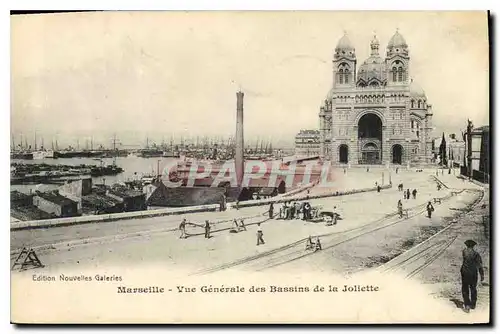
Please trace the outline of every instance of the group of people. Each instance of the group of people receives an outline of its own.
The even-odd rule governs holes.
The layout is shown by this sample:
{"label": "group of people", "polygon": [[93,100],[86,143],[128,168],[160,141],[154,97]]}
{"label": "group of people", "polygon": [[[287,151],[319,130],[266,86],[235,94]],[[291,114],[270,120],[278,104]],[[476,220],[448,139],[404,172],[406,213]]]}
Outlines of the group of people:
{"label": "group of people", "polygon": [[[432,213],[435,210],[430,200],[427,204],[426,209],[428,218],[430,218],[432,217]],[[403,200],[399,199],[397,205],[398,213],[400,218],[403,218],[403,206],[402,201]],[[414,197],[415,199],[415,194]],[[405,199],[407,198],[406,196]],[[416,191],[415,189],[414,191]]]}
{"label": "group of people", "polygon": [[[187,219],[184,218],[181,222],[179,226],[179,229],[181,233],[179,238],[184,239],[186,239],[188,236],[186,232],[186,227],[188,224],[198,226],[200,227],[200,225],[193,223],[188,222]],[[210,220],[205,220],[205,224],[202,226],[205,230],[204,237],[208,239],[210,238],[211,225],[209,221]]]}
{"label": "group of people", "polygon": [[309,236],[307,240],[305,249],[308,250],[312,250],[315,252],[323,249],[322,248],[322,247],[319,236],[318,238],[317,236],[315,241],[313,241],[311,236]]}
{"label": "group of people", "polygon": [[244,219],[240,219],[238,223],[237,218],[233,219],[233,223],[234,227],[233,227],[232,231],[238,232],[243,231],[247,231],[246,226],[244,222]]}
{"label": "group of people", "polygon": [[[209,220],[205,220],[205,224],[201,225],[189,222],[184,218],[181,222],[179,226],[180,236],[181,239],[185,239],[189,236],[186,232],[186,227],[188,224],[204,228],[205,232],[204,237],[208,239],[211,238],[211,224]],[[239,222],[237,219],[233,219],[233,223],[234,227],[229,231],[234,231],[238,232],[243,231],[248,231],[245,224],[244,219],[239,219]],[[263,232],[261,227],[261,223],[257,223],[257,245],[265,244],[263,237]]]}
{"label": "group of people", "polygon": [[410,189],[404,190],[403,182],[398,185],[398,191],[403,191],[403,199],[410,199],[412,196],[414,200],[415,198],[416,200],[417,192],[418,192],[417,189],[413,189],[413,190],[410,194]]}
{"label": "group of people", "polygon": [[[312,219],[312,205],[308,202],[294,202],[290,201],[284,203],[280,209],[279,218],[287,220],[297,219],[308,220]],[[271,218],[271,211],[273,208],[273,204],[271,204],[269,212]]]}

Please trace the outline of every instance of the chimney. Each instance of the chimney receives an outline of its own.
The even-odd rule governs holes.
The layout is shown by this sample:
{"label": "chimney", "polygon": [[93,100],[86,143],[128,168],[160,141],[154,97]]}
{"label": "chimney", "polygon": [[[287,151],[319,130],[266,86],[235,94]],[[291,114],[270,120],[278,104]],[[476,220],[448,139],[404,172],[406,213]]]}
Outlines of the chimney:
{"label": "chimney", "polygon": [[240,91],[236,92],[237,100],[237,121],[236,125],[235,152],[235,168],[238,187],[242,185],[244,170],[244,144],[243,121],[243,103],[244,93]]}

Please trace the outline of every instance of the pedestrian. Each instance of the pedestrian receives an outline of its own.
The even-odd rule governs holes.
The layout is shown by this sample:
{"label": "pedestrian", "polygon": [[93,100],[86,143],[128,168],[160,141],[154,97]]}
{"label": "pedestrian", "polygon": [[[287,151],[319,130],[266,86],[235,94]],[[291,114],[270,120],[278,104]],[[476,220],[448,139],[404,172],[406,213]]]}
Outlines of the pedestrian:
{"label": "pedestrian", "polygon": [[205,223],[205,227],[204,225],[205,231],[205,238],[210,238],[210,225],[209,220],[206,220]]}
{"label": "pedestrian", "polygon": [[186,219],[184,218],[181,222],[179,226],[179,229],[181,232],[180,238],[182,239],[183,238],[187,238],[186,231]]}
{"label": "pedestrian", "polygon": [[258,223],[257,236],[257,246],[261,244],[265,244],[263,237],[263,233],[260,225],[262,224]]}
{"label": "pedestrian", "polygon": [[332,216],[333,222],[332,221],[333,225],[336,225],[337,223],[338,213],[337,215],[337,210],[336,206],[334,206],[333,211],[332,213],[334,214]]}
{"label": "pedestrian", "polygon": [[380,193],[381,189],[380,185],[377,185],[377,192]]}
{"label": "pedestrian", "polygon": [[398,168],[397,166],[396,168],[396,174],[397,174],[399,169]]}
{"label": "pedestrian", "polygon": [[272,219],[273,217],[274,206],[273,203],[270,203],[269,212],[269,219]]}
{"label": "pedestrian", "polygon": [[403,216],[403,207],[401,199],[399,201],[398,199],[397,207],[400,218],[404,217]]}
{"label": "pedestrian", "polygon": [[245,231],[247,231],[246,226],[244,222],[244,219],[240,219],[240,228]]}
{"label": "pedestrian", "polygon": [[298,202],[296,202],[295,207],[295,219],[300,219],[300,215],[302,206],[302,203]]}
{"label": "pedestrian", "polygon": [[477,300],[477,291],[478,271],[482,283],[484,280],[484,271],[480,254],[474,249],[476,242],[472,240],[465,241],[466,248],[462,251],[463,261],[461,268],[462,292],[464,303],[464,311],[468,313],[470,309],[475,309]]}
{"label": "pedestrian", "polygon": [[440,191],[441,189],[441,185],[439,182],[437,185],[437,190]]}
{"label": "pedestrian", "polygon": [[322,247],[319,237],[316,238],[315,248],[315,252],[319,250],[322,250]]}
{"label": "pedestrian", "polygon": [[407,189],[407,194],[406,195],[407,199],[410,199],[410,189]]}
{"label": "pedestrian", "polygon": [[295,212],[296,206],[294,201],[292,204],[291,202],[291,205],[289,209],[289,218],[290,220],[295,218]]}
{"label": "pedestrian", "polygon": [[344,167],[343,172],[344,170],[344,174],[346,174],[346,169]]}
{"label": "pedestrian", "polygon": [[428,217],[429,218],[431,218],[432,214],[432,213],[434,210],[434,208],[430,201],[429,201],[426,208],[427,209]]}
{"label": "pedestrian", "polygon": [[407,191],[403,191],[403,198],[406,199],[407,199],[406,192]]}
{"label": "pedestrian", "polygon": [[311,219],[311,206],[309,202],[306,202],[304,206],[304,220],[308,220]]}
{"label": "pedestrian", "polygon": [[412,192],[413,198],[414,199],[416,199],[417,191],[415,188]]}
{"label": "pedestrian", "polygon": [[306,246],[305,249],[308,250],[309,250],[314,248],[314,244],[312,240],[312,238],[313,237],[309,236],[306,242]]}
{"label": "pedestrian", "polygon": [[366,171],[369,172],[369,168],[368,166]]}

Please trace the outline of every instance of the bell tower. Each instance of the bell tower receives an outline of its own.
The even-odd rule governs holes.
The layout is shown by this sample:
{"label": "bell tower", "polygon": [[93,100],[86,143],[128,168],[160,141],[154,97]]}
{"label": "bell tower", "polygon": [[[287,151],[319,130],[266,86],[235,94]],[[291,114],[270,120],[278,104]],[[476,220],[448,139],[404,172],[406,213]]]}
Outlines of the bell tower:
{"label": "bell tower", "polygon": [[333,60],[333,88],[351,87],[355,87],[356,77],[356,58],[355,49],[349,39],[346,32],[345,32],[343,37],[339,40],[335,49]]}

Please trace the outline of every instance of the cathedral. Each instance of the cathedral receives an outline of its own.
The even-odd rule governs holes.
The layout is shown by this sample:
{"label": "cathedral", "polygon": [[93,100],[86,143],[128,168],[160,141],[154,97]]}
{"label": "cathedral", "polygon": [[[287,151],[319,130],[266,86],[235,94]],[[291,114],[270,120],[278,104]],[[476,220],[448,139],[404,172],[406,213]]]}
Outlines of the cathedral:
{"label": "cathedral", "polygon": [[410,62],[409,47],[401,34],[397,30],[388,43],[384,59],[379,53],[379,41],[375,35],[370,44],[371,54],[358,68],[355,48],[346,34],[338,41],[333,58],[333,85],[320,109],[320,157],[337,164],[390,164],[427,163],[432,159],[432,105],[428,103],[424,90],[409,78]]}

